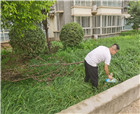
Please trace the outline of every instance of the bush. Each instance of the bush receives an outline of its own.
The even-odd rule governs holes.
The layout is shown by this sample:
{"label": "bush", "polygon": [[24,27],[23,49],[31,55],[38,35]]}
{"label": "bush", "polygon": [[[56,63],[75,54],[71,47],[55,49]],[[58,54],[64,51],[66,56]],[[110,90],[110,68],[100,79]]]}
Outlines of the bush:
{"label": "bush", "polygon": [[22,35],[17,31],[19,30],[15,28],[11,29],[10,33],[9,31],[10,45],[12,46],[13,50],[14,51],[19,54],[26,55],[24,56],[34,57],[38,55],[39,54],[43,53],[45,50],[46,45],[46,41],[45,36],[42,30],[37,26],[36,25],[36,29],[32,30],[31,29],[27,30],[21,30],[22,34]]}
{"label": "bush", "polygon": [[60,33],[60,40],[61,40],[63,45],[65,46],[63,47],[68,47],[66,46],[72,47],[77,45],[82,41],[84,34],[84,32],[81,26],[77,23],[69,23],[65,25],[64,25]]}
{"label": "bush", "polygon": [[140,34],[140,30],[136,31],[138,30],[127,30],[129,31],[121,32],[120,34],[121,36],[132,35],[136,34]]}

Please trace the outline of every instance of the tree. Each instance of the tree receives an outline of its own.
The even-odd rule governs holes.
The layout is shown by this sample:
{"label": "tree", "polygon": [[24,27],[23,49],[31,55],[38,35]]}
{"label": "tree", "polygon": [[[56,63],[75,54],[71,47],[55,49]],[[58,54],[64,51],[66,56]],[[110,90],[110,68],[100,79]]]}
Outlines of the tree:
{"label": "tree", "polygon": [[129,5],[128,12],[131,16],[126,20],[128,20],[128,24],[134,23],[133,24],[132,28],[138,30],[140,23],[140,1],[131,1]]}
{"label": "tree", "polygon": [[[51,50],[50,47],[51,44],[50,43],[48,36],[48,22],[47,17],[46,19],[42,21],[42,23],[46,33],[46,37],[49,51]],[[48,15],[48,10],[47,12],[44,10],[42,10],[42,14],[47,15]]]}
{"label": "tree", "polygon": [[[24,29],[26,30],[30,28],[30,29],[34,29],[36,28],[35,23],[39,23],[44,20],[46,20],[47,16],[45,13],[42,13],[42,10],[46,12],[49,12],[50,8],[54,3],[54,0],[40,1],[32,1],[34,0],[26,1],[9,1],[3,0],[1,3],[1,19],[2,25],[1,23],[2,28],[13,28],[11,27],[17,28],[20,33],[22,29]],[[46,38],[47,40],[49,39],[47,38]],[[47,34],[46,37],[48,36]],[[47,28],[46,30],[48,30]],[[48,33],[47,31],[46,33]]]}

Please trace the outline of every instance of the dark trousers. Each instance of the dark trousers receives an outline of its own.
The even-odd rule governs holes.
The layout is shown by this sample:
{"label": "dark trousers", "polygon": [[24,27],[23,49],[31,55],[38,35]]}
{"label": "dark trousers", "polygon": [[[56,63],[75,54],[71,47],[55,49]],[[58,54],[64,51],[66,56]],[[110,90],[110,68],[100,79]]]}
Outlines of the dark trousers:
{"label": "dark trousers", "polygon": [[85,61],[84,60],[85,70],[85,80],[83,81],[88,82],[90,80],[93,86],[96,87],[98,86],[98,67],[94,67],[90,65]]}

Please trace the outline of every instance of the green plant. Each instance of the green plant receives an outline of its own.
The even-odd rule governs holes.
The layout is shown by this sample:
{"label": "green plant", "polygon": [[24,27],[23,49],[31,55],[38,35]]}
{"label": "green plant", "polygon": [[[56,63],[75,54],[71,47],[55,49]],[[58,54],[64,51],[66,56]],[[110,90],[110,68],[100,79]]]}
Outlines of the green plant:
{"label": "green plant", "polygon": [[131,17],[127,18],[128,22],[127,24],[129,24],[133,23],[133,24],[132,28],[136,30],[138,30],[140,23],[140,1],[131,1],[130,3],[129,1],[128,13],[131,15],[129,16]]}
{"label": "green plant", "polygon": [[77,23],[69,23],[65,25],[64,25],[60,33],[60,39],[65,47],[68,47],[66,46],[71,47],[78,45],[82,40],[84,35],[84,32],[81,26]]}
{"label": "green plant", "polygon": [[130,31],[121,32],[120,35],[123,36],[129,35],[140,34],[140,30],[136,31],[138,30],[128,30]]}
{"label": "green plant", "polygon": [[21,36],[16,28],[11,29],[9,33],[10,43],[10,44],[15,52],[19,54],[31,57],[37,56],[39,54],[43,53],[45,49],[46,45],[46,41],[45,36],[43,32],[40,28],[36,26],[36,29],[34,30],[29,29],[27,30],[22,29],[23,38],[22,36],[21,38]]}
{"label": "green plant", "polygon": [[2,28],[7,28],[12,26],[13,28],[13,26],[19,29],[18,32],[19,32],[21,28],[27,29],[32,28],[32,29],[35,28],[34,23],[38,22],[38,23],[45,19],[46,19],[47,15],[42,13],[41,11],[43,10],[48,11],[50,10],[50,6],[54,4],[55,1],[54,0],[40,1],[31,1],[33,0],[25,1],[12,1],[2,0],[1,5],[2,11],[1,9],[1,14]]}
{"label": "green plant", "polygon": [[[17,114],[21,113],[40,114],[53,114],[58,112],[82,101],[83,100],[95,95],[112,87],[117,83],[106,83],[105,80],[107,77],[104,72],[104,63],[99,64],[98,68],[99,72],[99,85],[98,89],[93,89],[90,83],[84,83],[84,79],[85,73],[84,65],[82,63],[74,66],[71,65],[64,69],[60,65],[61,69],[58,72],[58,74],[62,74],[63,77],[57,77],[46,86],[46,82],[37,82],[31,79],[20,81],[15,83],[1,80],[2,89],[1,87],[2,94],[1,95],[2,99],[1,104],[2,102],[2,114],[13,114],[13,113]],[[37,65],[41,64],[50,63],[67,63],[72,62],[83,61],[86,55],[93,49],[100,45],[103,45],[108,47],[115,43],[119,44],[120,50],[116,54],[112,56],[111,63],[109,69],[110,72],[113,72],[113,76],[119,81],[118,84],[140,73],[140,53],[139,49],[140,45],[140,34],[135,34],[124,36],[120,36],[109,38],[102,39],[98,39],[95,41],[91,39],[82,41],[79,47],[68,48],[64,50],[60,50],[56,53],[51,54],[47,55],[43,54],[40,56],[44,61],[33,59],[30,60],[28,64],[30,65],[37,64]],[[45,79],[47,78],[49,72],[53,72],[57,70],[57,66],[49,66],[47,69],[47,66],[39,66],[41,67],[32,68],[34,72],[26,72],[30,75],[37,74],[33,76],[37,76],[46,74]],[[6,58],[2,59],[2,71],[4,70],[3,66],[8,66],[10,71],[13,67],[3,63]],[[70,72],[76,66],[76,68],[72,74],[70,75],[63,74],[63,72]],[[55,46],[58,45],[62,46],[60,42],[54,42]],[[20,66],[18,64],[17,68]],[[23,67],[20,68],[23,69]]]}

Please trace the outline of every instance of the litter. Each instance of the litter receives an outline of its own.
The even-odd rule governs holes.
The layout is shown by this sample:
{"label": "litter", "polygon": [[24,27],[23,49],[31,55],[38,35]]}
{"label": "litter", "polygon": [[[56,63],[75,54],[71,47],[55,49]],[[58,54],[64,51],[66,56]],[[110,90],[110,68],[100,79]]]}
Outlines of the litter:
{"label": "litter", "polygon": [[114,83],[118,82],[117,79],[113,78],[112,80],[108,79],[106,79],[106,82],[110,83]]}

